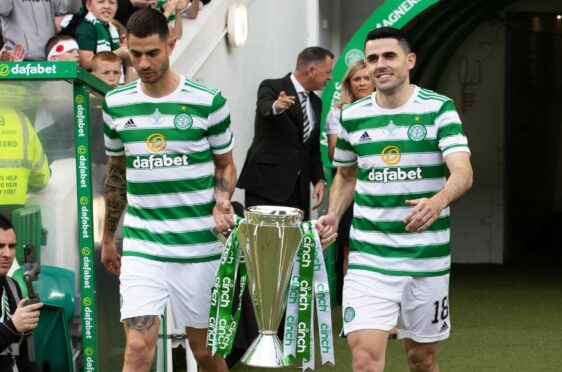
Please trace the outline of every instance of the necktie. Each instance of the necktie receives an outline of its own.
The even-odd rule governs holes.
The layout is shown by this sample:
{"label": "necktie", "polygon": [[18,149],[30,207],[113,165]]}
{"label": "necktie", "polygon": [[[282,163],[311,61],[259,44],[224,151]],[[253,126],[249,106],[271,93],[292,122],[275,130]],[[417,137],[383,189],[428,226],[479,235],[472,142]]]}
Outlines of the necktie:
{"label": "necktie", "polygon": [[0,321],[3,322],[9,319],[9,302],[6,289],[5,287],[4,289],[1,301],[1,316]]}
{"label": "necktie", "polygon": [[306,142],[310,135],[310,124],[307,112],[307,108],[308,92],[304,91],[306,92],[301,92],[299,93],[302,112],[303,114],[303,142]]}

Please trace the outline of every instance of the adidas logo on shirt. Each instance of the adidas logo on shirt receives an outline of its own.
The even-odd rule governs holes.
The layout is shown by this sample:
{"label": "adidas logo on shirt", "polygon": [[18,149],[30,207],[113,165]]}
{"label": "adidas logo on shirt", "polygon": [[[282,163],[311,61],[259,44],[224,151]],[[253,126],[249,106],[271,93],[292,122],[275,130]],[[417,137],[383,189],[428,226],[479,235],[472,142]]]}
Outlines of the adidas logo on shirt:
{"label": "adidas logo on shirt", "polygon": [[359,142],[371,141],[371,139],[368,133],[367,132],[366,130],[361,136],[359,139]]}
{"label": "adidas logo on shirt", "polygon": [[125,123],[124,127],[127,128],[129,128],[136,127],[136,125],[132,118],[131,118]]}
{"label": "adidas logo on shirt", "polygon": [[447,323],[448,322],[444,322],[440,330],[440,332],[444,332],[449,329],[449,327]]}

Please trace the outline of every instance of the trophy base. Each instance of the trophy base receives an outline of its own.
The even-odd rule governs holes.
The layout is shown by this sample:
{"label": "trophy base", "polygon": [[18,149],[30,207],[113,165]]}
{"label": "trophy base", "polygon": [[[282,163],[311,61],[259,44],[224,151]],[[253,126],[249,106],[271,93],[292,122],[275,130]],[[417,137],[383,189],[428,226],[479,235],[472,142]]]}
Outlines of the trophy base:
{"label": "trophy base", "polygon": [[284,362],[283,346],[276,334],[266,334],[260,333],[243,356],[241,359],[242,363],[251,366],[269,368],[279,368],[289,366],[291,365]]}

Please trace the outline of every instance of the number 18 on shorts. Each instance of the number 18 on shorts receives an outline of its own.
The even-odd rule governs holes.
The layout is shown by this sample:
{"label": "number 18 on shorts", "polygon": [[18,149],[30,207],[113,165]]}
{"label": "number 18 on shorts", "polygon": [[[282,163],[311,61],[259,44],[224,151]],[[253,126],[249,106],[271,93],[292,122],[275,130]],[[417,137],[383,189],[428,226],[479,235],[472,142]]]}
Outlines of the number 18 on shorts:
{"label": "number 18 on shorts", "polygon": [[448,289],[449,285],[449,275],[426,277],[394,276],[359,270],[350,270],[345,278],[342,304],[344,331],[345,335],[358,330],[376,329],[388,331],[396,325],[398,329],[398,338],[409,338],[417,342],[424,343],[435,342],[448,338],[451,330]]}

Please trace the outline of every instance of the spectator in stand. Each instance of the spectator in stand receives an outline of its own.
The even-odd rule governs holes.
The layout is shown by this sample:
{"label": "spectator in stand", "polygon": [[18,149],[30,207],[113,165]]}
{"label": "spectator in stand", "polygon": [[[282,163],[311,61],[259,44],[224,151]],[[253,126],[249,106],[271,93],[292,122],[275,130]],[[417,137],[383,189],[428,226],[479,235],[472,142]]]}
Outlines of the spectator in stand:
{"label": "spectator in stand", "polygon": [[102,51],[112,51],[116,54],[123,60],[128,60],[128,49],[125,45],[121,45],[119,31],[111,22],[117,10],[117,0],[87,0],[86,5],[88,12],[83,20],[78,26],[76,30],[76,40],[80,49],[80,66],[91,71],[93,55]]}
{"label": "spectator in stand", "polygon": [[92,61],[92,74],[98,78],[114,88],[118,87],[121,76],[121,60],[115,53],[107,51],[103,51],[95,55]]}
{"label": "spectator in stand", "polygon": [[2,34],[6,45],[8,49],[13,49],[16,43],[20,43],[26,52],[25,59],[34,61],[45,60],[44,45],[49,38],[55,35],[55,16],[72,13],[77,10],[79,4],[79,0],[61,0],[39,1],[11,0],[0,0],[0,22],[2,26]]}
{"label": "spectator in stand", "polygon": [[47,56],[47,61],[72,61],[79,62],[79,48],[77,43],[73,37],[66,35],[56,35],[48,40],[45,47],[45,53]]}

